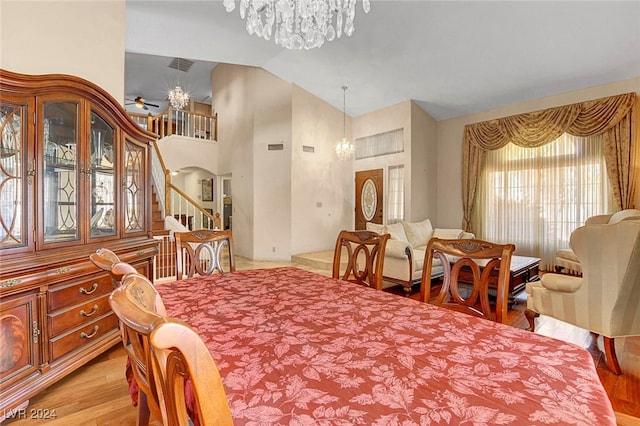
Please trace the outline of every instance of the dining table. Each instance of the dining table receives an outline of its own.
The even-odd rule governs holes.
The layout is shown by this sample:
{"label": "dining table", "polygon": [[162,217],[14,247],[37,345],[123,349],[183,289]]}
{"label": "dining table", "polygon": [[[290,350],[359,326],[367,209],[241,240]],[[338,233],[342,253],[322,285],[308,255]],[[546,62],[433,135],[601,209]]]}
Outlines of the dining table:
{"label": "dining table", "polygon": [[339,280],[294,267],[275,267],[201,276],[162,284],[156,286],[169,315],[187,322],[202,338],[219,369],[235,425],[616,425],[616,419],[609,399],[598,377],[592,355],[586,350],[576,345],[390,293]]}

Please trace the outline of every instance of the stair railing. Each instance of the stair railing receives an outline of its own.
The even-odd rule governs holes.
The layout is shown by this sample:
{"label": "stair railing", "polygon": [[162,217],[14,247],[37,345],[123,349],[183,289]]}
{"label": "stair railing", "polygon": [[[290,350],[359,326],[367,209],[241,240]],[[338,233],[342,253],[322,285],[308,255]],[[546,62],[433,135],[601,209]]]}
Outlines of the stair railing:
{"label": "stair railing", "polygon": [[171,206],[171,215],[179,221],[190,230],[201,229],[213,229],[219,226],[219,216],[217,218],[203,208],[194,200],[185,193],[179,188],[169,182],[167,186],[167,204]]}
{"label": "stair railing", "polygon": [[184,110],[175,110],[170,105],[167,110],[157,115],[148,114],[128,113],[131,118],[141,127],[157,135],[160,139],[168,136],[175,135],[213,141],[217,141],[218,134],[217,117],[217,112],[211,115],[198,113]]}
{"label": "stair railing", "polygon": [[[163,218],[173,223],[180,222],[168,229],[174,229],[182,224],[183,230],[212,229],[220,228],[220,219],[219,214],[213,215],[202,208],[199,204],[171,182],[171,172],[166,167],[156,140],[152,141],[153,150],[151,150],[152,176],[153,183],[157,198]],[[159,280],[175,278],[175,258],[173,233],[167,235],[153,237],[159,240],[159,250],[154,259],[154,279]]]}
{"label": "stair railing", "polygon": [[165,165],[158,146],[157,141],[153,141],[153,148],[151,153],[152,169],[152,180],[159,204],[162,217],[166,216],[165,212],[168,210],[164,207],[167,206],[166,199],[167,178],[170,184],[170,175]]}
{"label": "stair railing", "polygon": [[171,182],[171,172],[166,167],[159,149],[157,141],[153,141],[152,160],[152,176],[154,186],[163,216],[171,216],[182,221],[184,226],[191,230],[198,229],[213,229],[220,226],[220,220],[219,215],[214,216],[203,208],[198,202],[194,200]]}

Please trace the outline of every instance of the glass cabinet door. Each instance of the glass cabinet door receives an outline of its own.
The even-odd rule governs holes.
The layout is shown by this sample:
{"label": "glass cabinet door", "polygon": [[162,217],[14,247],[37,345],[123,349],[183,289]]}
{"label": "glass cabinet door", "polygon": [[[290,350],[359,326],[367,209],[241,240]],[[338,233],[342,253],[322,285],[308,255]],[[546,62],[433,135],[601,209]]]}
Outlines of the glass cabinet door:
{"label": "glass cabinet door", "polygon": [[115,162],[116,156],[114,140],[115,135],[114,128],[92,110],[90,124],[90,150],[89,171],[91,194],[90,198],[91,202],[90,209],[90,237],[94,238],[116,234],[116,202]]}
{"label": "glass cabinet door", "polygon": [[78,144],[78,117],[79,103],[69,101],[53,101],[44,103],[42,145],[43,143],[43,178],[42,183],[44,244],[79,240],[78,217],[79,187],[80,180]]}
{"label": "glass cabinet door", "polygon": [[130,233],[143,232],[145,228],[145,149],[127,140],[125,144],[124,167],[124,182],[123,186],[124,192],[125,214],[125,232]]}
{"label": "glass cabinet door", "polygon": [[[0,106],[0,249],[6,249],[27,246],[27,241],[25,209],[25,201],[24,184],[33,185],[33,169],[29,170],[25,180],[24,167],[26,142],[25,132],[23,128],[23,120],[26,115],[26,105],[12,105],[8,102],[1,101]],[[32,182],[24,182],[28,179]]]}

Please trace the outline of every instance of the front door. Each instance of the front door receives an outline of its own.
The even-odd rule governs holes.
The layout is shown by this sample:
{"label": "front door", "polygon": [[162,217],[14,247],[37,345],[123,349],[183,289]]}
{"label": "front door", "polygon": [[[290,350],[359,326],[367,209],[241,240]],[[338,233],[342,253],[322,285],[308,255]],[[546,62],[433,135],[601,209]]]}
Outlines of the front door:
{"label": "front door", "polygon": [[356,190],[355,211],[355,230],[361,230],[366,229],[366,223],[370,222],[382,224],[383,216],[383,169],[356,172],[355,183]]}

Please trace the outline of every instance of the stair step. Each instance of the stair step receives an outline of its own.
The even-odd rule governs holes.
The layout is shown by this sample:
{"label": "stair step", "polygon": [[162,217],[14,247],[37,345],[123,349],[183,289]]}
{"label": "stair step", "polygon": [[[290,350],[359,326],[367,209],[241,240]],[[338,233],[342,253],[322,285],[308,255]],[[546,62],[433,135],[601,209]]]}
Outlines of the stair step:
{"label": "stair step", "polygon": [[[332,270],[333,266],[333,251],[325,251],[319,252],[298,254],[290,256],[293,263],[298,263],[318,269],[327,270]],[[348,260],[347,255],[343,252],[342,254],[341,265],[346,267]]]}

